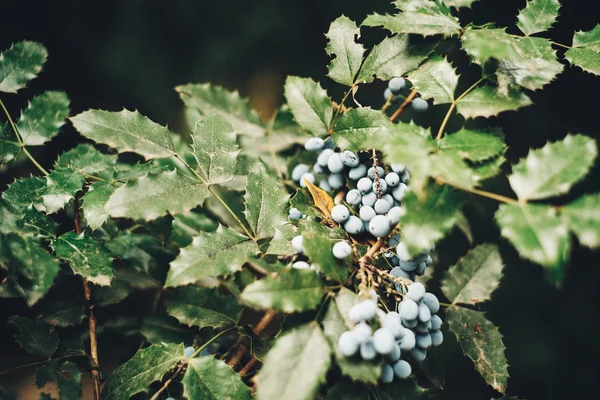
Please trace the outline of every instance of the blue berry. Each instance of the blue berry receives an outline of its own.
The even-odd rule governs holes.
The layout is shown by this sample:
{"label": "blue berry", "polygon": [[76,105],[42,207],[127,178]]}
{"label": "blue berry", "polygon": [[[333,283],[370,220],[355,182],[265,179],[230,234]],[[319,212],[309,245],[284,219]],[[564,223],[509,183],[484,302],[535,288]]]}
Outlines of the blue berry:
{"label": "blue berry", "polygon": [[380,179],[374,181],[373,184],[373,189],[374,191],[379,193],[379,192],[383,194],[384,193],[387,191],[387,184],[382,175],[380,175]]}
{"label": "blue berry", "polygon": [[[376,213],[381,215],[385,214],[389,212],[392,206],[390,203],[385,200],[381,199],[378,199],[375,203],[374,210],[375,208]],[[389,220],[388,223],[389,225]]]}
{"label": "blue berry", "polygon": [[305,149],[310,152],[316,152],[322,150],[324,146],[324,141],[320,138],[315,137],[308,139],[305,143]]}
{"label": "blue berry", "polygon": [[361,343],[363,342],[372,335],[372,329],[368,324],[364,322],[361,322],[354,326],[355,327],[351,330],[354,334],[355,339]]}
{"label": "blue berry", "polygon": [[419,333],[428,333],[431,331],[432,323],[431,325],[431,320],[430,320],[426,322],[420,322],[417,324],[416,331]]}
{"label": "blue berry", "polygon": [[294,249],[300,253],[303,253],[303,237],[302,235],[298,235],[291,239],[291,244]]}
{"label": "blue berry", "polygon": [[425,262],[420,262],[422,263],[418,263],[415,272],[418,276],[422,276],[423,275],[425,271],[427,266]]}
{"label": "blue berry", "polygon": [[297,269],[309,269],[310,267],[310,266],[307,262],[303,261],[297,261],[292,264],[292,268]]}
{"label": "blue berry", "polygon": [[407,248],[404,242],[400,242],[397,246],[396,249],[396,253],[398,257],[401,261],[409,261],[411,258]]}
{"label": "blue berry", "polygon": [[328,162],[329,158],[334,152],[334,151],[328,148],[326,148],[321,152],[317,158],[317,164],[321,166],[322,167],[327,167]]}
{"label": "blue berry", "polygon": [[400,340],[399,344],[402,351],[409,351],[413,349],[416,345],[416,337],[413,331],[409,329],[405,329],[405,333],[404,337]]}
{"label": "blue berry", "polygon": [[396,207],[392,207],[387,213],[387,216],[389,220],[391,225],[395,225],[399,223],[400,219],[404,216],[405,212],[403,208],[399,206],[394,206]]}
{"label": "blue berry", "polygon": [[384,328],[380,328],[374,332],[373,337],[373,344],[375,349],[379,354],[386,355],[392,351],[395,344],[394,335],[388,330]]}
{"label": "blue berry", "polygon": [[360,353],[361,357],[365,360],[371,360],[375,358],[377,354],[374,343],[374,339],[372,338],[368,338],[361,344],[360,349]]}
{"label": "blue berry", "polygon": [[407,272],[403,270],[399,267],[395,267],[389,272],[393,275],[397,277],[405,278],[406,279],[410,279],[410,277]]}
{"label": "blue berry", "polygon": [[407,297],[415,302],[420,302],[423,297],[426,291],[426,290],[423,284],[419,282],[415,282],[408,287],[408,290]]}
{"label": "blue berry", "polygon": [[344,164],[342,162],[341,157],[339,153],[334,153],[328,158],[327,165],[328,169],[333,173],[338,173],[342,172],[344,168]]}
{"label": "blue berry", "polygon": [[347,207],[343,205],[339,204],[339,205],[334,206],[331,211],[331,216],[334,221],[338,223],[343,223],[347,221],[350,216],[350,213]]}
{"label": "blue berry", "polygon": [[343,164],[348,167],[353,168],[358,166],[359,164],[359,157],[353,152],[349,150],[346,150],[341,153],[341,159]]}
{"label": "blue berry", "polygon": [[332,249],[332,252],[335,258],[340,259],[344,259],[351,255],[352,253],[352,247],[345,241],[340,241],[335,244]]}
{"label": "blue berry", "polygon": [[395,187],[399,184],[400,180],[400,176],[396,173],[394,172],[390,172],[392,173],[388,173],[385,177],[385,180],[388,186],[391,187]]}
{"label": "blue berry", "polygon": [[431,347],[432,343],[432,339],[431,334],[427,333],[425,334],[420,334],[416,336],[416,342],[417,346],[423,349],[427,349]]}
{"label": "blue berry", "polygon": [[367,177],[362,177],[357,183],[357,188],[361,193],[365,194],[371,191],[373,187],[373,182]]}
{"label": "blue berry", "polygon": [[333,149],[335,148],[335,144],[332,138],[331,137],[327,137],[329,138],[326,138],[324,146],[325,149]]}
{"label": "blue berry", "polygon": [[411,357],[416,361],[421,362],[425,360],[427,355],[427,351],[426,350],[419,347],[414,347],[410,352]]}
{"label": "blue berry", "polygon": [[438,312],[440,308],[440,304],[438,298],[433,294],[428,292],[424,295],[423,299],[423,303],[427,305],[427,306],[430,310],[432,314],[434,314]]}
{"label": "blue berry", "polygon": [[440,329],[442,325],[442,321],[440,317],[437,315],[432,315],[431,322],[432,326],[431,327],[432,330],[438,330]]}
{"label": "blue berry", "polygon": [[[368,178],[375,179],[375,169],[374,167],[370,167],[367,171]],[[377,172],[379,176],[379,177],[383,177],[385,172],[384,172],[383,168],[378,166],[377,168]]]}
{"label": "blue berry", "polygon": [[388,83],[388,87],[392,93],[396,95],[405,87],[406,83],[404,79],[400,77],[396,77],[391,79]]}
{"label": "blue berry", "polygon": [[393,368],[389,365],[385,363],[382,367],[381,372],[381,380],[382,382],[387,384],[392,382],[394,377],[394,372]]}
{"label": "blue berry", "polygon": [[351,189],[346,195],[346,202],[349,204],[353,206],[357,206],[361,204],[362,198],[360,191],[356,189]]}
{"label": "blue berry", "polygon": [[391,164],[391,167],[392,171],[398,174],[402,173],[406,168],[406,166],[402,164]]}
{"label": "blue berry", "polygon": [[294,168],[291,175],[292,179],[297,182],[302,178],[302,176],[310,171],[309,166],[305,164],[299,164],[294,167]]}
{"label": "blue berry", "polygon": [[362,221],[367,222],[368,222],[377,215],[375,211],[372,207],[368,206],[362,206],[359,211],[359,214]]}
{"label": "blue berry", "polygon": [[313,184],[314,184],[315,180],[315,176],[311,173],[306,173],[301,177],[300,181],[300,185],[301,187],[305,187],[307,186],[306,181],[308,181]]}
{"label": "blue berry", "polygon": [[411,104],[413,109],[417,112],[425,112],[428,108],[429,105],[428,102],[420,98],[415,98],[412,102]]}
{"label": "blue berry", "polygon": [[400,259],[399,260],[399,265],[401,269],[407,272],[413,272],[417,268],[417,264],[411,261],[404,261]]}
{"label": "blue berry", "polygon": [[376,193],[372,192],[369,192],[362,197],[362,203],[364,206],[368,206],[373,207],[377,199],[377,197]]}
{"label": "blue berry", "polygon": [[186,347],[184,350],[184,356],[185,358],[189,358],[194,354],[195,350],[195,348],[191,346],[190,347]]}
{"label": "blue berry", "polygon": [[327,172],[324,167],[320,166],[319,164],[315,163],[313,166],[313,172],[318,175],[321,175],[326,173]]}
{"label": "blue berry", "polygon": [[401,355],[401,350],[398,344],[396,343],[393,344],[392,349],[388,355],[387,353],[387,357],[390,362],[394,362],[400,359]]}
{"label": "blue berry", "polygon": [[329,176],[328,181],[329,185],[335,190],[341,189],[345,184],[345,179],[342,173],[334,173]]}
{"label": "blue berry", "polygon": [[402,182],[400,182],[396,188],[392,191],[392,194],[393,198],[399,201],[402,201],[406,194],[408,188],[406,184]]}
{"label": "blue berry", "polygon": [[397,378],[402,379],[406,379],[411,375],[412,371],[412,369],[410,365],[407,361],[403,360],[400,360],[394,364],[393,369],[394,374]]}
{"label": "blue berry", "polygon": [[351,169],[348,173],[348,177],[352,180],[358,180],[366,175],[367,171],[367,167],[363,164],[359,164],[359,165]]}
{"label": "blue berry", "polygon": [[303,218],[303,215],[301,211],[296,208],[292,207],[289,210],[289,219],[299,219]]}
{"label": "blue berry", "polygon": [[406,318],[401,318],[402,324],[405,328],[413,329],[417,326],[419,322],[417,319],[410,320],[404,319]]}
{"label": "blue berry", "polygon": [[324,190],[328,192],[334,191],[333,190],[333,189],[329,183],[328,180],[324,179],[319,182],[319,187]]}
{"label": "blue berry", "polygon": [[358,350],[360,346],[354,335],[351,331],[346,331],[341,334],[338,340],[338,348],[341,354],[347,357],[353,356]]}
{"label": "blue berry", "polygon": [[418,305],[413,300],[405,298],[401,303],[401,308],[399,312],[400,316],[408,321],[414,320],[417,318],[419,311]]}
{"label": "blue berry", "polygon": [[439,330],[432,330],[430,334],[432,341],[432,345],[434,346],[438,346],[442,344],[443,342],[443,333]]}
{"label": "blue berry", "polygon": [[[385,88],[383,96],[385,101],[387,101],[389,98],[391,102],[392,101],[393,101],[395,96],[393,94],[389,88]],[[391,96],[391,100],[390,98]]]}
{"label": "blue berry", "polygon": [[391,229],[388,219],[382,215],[376,215],[369,223],[369,232],[374,236],[380,238],[387,236],[390,233]]}
{"label": "blue berry", "polygon": [[357,235],[363,232],[364,228],[363,221],[361,221],[358,217],[354,216],[350,216],[349,218],[344,225],[344,230],[350,234],[353,235]]}

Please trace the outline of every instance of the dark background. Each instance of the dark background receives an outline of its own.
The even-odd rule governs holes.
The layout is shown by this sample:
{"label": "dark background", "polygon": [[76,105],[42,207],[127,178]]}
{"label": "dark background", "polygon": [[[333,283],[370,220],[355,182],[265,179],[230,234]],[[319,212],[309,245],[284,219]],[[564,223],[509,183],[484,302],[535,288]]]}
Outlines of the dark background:
{"label": "dark background", "polygon": [[[286,75],[309,76],[322,81],[336,100],[341,90],[325,78],[328,58],[324,51],[329,23],[343,13],[360,23],[369,12],[392,10],[388,0],[347,0],[161,1],[157,0],[53,1],[0,0],[0,50],[9,47],[12,42],[24,39],[40,41],[47,46],[50,57],[40,77],[18,96],[2,96],[14,116],[26,105],[26,99],[47,89],[64,90],[69,94],[73,114],[92,108],[118,110],[122,108],[135,109],[176,131],[183,131],[182,105],[172,87],[189,82],[213,82],[231,89],[240,89],[264,115],[269,115],[282,100],[282,85]],[[575,246],[562,288],[557,289],[546,280],[541,267],[521,260],[511,246],[501,241],[506,274],[488,309],[488,317],[499,326],[505,342],[510,369],[509,394],[525,399],[597,398],[600,374],[600,268],[597,254]],[[512,163],[526,154],[529,147],[541,147],[546,141],[560,139],[568,133],[582,133],[599,139],[598,122],[600,79],[573,67],[566,67],[565,72],[543,90],[530,94],[536,105],[491,121],[502,126],[509,146],[507,156]],[[562,0],[561,16],[549,36],[556,41],[570,45],[573,30],[590,30],[598,23],[600,14],[597,2],[589,0]],[[449,359],[451,373],[446,386],[447,399],[489,399],[494,393],[488,389],[465,358]],[[480,22],[492,20],[514,31],[517,10],[525,5],[525,0],[484,0],[473,4],[473,10],[461,10],[461,20]],[[477,241],[498,240],[498,229],[489,222],[495,206],[492,202],[474,199],[466,209]],[[19,353],[4,352],[14,346],[4,320],[15,311],[0,305],[0,348],[0,364],[3,368],[20,364]],[[440,269],[455,262],[469,244],[460,233],[456,232],[438,246]],[[67,126],[60,137],[36,154],[44,166],[50,166],[59,151],[76,145],[73,131]],[[582,193],[600,191],[598,164],[592,174],[574,188],[571,195],[557,201],[563,202]],[[376,90],[365,89],[359,98],[366,104],[381,105],[381,90],[376,84]],[[0,175],[0,187],[10,182],[15,174],[22,175],[33,172],[25,166]],[[506,190],[506,182],[498,181],[496,190]],[[375,39],[366,33],[366,44]]]}

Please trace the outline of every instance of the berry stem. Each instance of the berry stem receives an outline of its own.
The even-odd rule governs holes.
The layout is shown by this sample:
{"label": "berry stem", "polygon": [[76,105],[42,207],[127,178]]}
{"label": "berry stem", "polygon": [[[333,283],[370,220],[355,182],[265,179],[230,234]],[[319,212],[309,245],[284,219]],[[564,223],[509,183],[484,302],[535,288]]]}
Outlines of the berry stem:
{"label": "berry stem", "polygon": [[394,122],[400,115],[404,110],[412,101],[416,96],[417,95],[417,91],[412,91],[406,98],[396,111],[389,118],[390,122]]}
{"label": "berry stem", "polygon": [[337,108],[334,116],[332,119],[329,131],[330,135],[332,134],[336,123],[339,116],[346,100],[351,93],[353,89],[351,87],[344,95],[340,103]]}
{"label": "berry stem", "polygon": [[171,383],[183,370],[186,366],[188,362],[182,362],[180,366],[178,368],[173,374],[156,393],[152,396],[150,400],[157,400],[161,394],[161,393],[165,391]]}
{"label": "berry stem", "polygon": [[436,137],[436,140],[440,140],[443,136],[444,130],[457,103],[461,100],[469,93],[479,85],[485,78],[482,77],[464,91],[457,99],[453,99],[451,104],[441,124]]}

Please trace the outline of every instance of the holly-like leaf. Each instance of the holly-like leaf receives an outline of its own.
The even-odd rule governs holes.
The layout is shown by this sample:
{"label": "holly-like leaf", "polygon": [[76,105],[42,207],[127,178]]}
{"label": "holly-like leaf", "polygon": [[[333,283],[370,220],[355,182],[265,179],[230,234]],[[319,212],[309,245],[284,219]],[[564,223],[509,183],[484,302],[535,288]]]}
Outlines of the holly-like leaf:
{"label": "holly-like leaf", "polygon": [[82,374],[72,362],[66,361],[59,368],[55,368],[46,365],[39,368],[36,377],[36,386],[40,389],[49,383],[55,383],[61,399],[80,399],[82,396],[82,391],[81,378]]}
{"label": "holly-like leaf", "polygon": [[169,287],[182,286],[195,283],[203,278],[223,276],[227,276],[239,270],[249,257],[258,252],[258,246],[249,238],[229,228],[219,226],[215,233],[202,232],[194,238],[192,244],[182,249],[177,258],[171,262],[165,285]]}
{"label": "holly-like leaf", "polygon": [[52,242],[52,246],[57,257],[67,262],[75,274],[80,275],[96,285],[103,286],[109,285],[114,275],[112,265],[113,257],[109,251],[105,249],[103,245],[92,238],[83,233],[67,232],[56,239]]}
{"label": "holly-like leaf", "polygon": [[[369,398],[369,387],[365,385],[359,383],[344,379],[337,381],[333,387],[327,391],[327,395],[324,400],[337,400],[341,399],[348,400],[363,400]],[[376,384],[376,381],[372,383]]]}
{"label": "holly-like leaf", "polygon": [[444,0],[444,3],[449,6],[452,6],[456,8],[469,7],[471,6],[473,2],[477,1],[479,0]]}
{"label": "holly-like leaf", "polygon": [[225,400],[223,399],[251,400],[252,396],[249,388],[243,382],[239,374],[234,371],[228,364],[211,356],[191,358],[182,381],[183,387],[183,395],[188,399]]}
{"label": "holly-like leaf", "polygon": [[[204,84],[190,84],[179,86],[175,88],[187,108],[195,111],[199,117],[215,112],[219,114],[231,124],[236,132],[254,137],[259,137],[265,135],[265,126],[257,112],[251,108],[248,100],[240,97],[237,91],[231,92],[226,89],[206,83]],[[198,119],[194,119],[190,124],[193,127]]]}
{"label": "holly-like leaf", "polygon": [[392,383],[379,386],[376,391],[378,398],[382,400],[425,400],[431,398],[431,395],[429,390],[419,386],[414,379],[401,380],[395,379]]}
{"label": "holly-like leaf", "polygon": [[76,193],[80,191],[85,183],[85,179],[82,175],[66,170],[53,170],[46,178],[46,185],[41,195],[42,201],[47,213],[50,214],[55,213],[65,207],[69,201],[75,197]]}
{"label": "holly-like leaf", "polygon": [[455,265],[445,273],[441,288],[446,297],[454,304],[460,303],[471,304],[475,304],[484,301],[489,300],[493,291],[498,287],[502,274],[503,264],[497,246],[492,244],[482,244],[473,249]]}
{"label": "holly-like leaf", "polygon": [[252,169],[247,178],[246,191],[244,196],[245,204],[244,214],[252,230],[258,239],[273,237],[275,233],[275,229],[279,228],[288,222],[285,212],[285,208],[288,202],[289,196],[283,185],[279,179],[267,172],[262,163],[257,162]]}
{"label": "holly-like leaf", "polygon": [[153,290],[156,291],[161,287],[161,283],[157,281],[147,274],[130,268],[120,268],[115,270],[115,276],[112,280],[110,286],[96,286],[92,292],[92,297],[94,305],[99,306],[104,306],[117,304],[126,298],[135,291]]}
{"label": "holly-like leaf", "polygon": [[564,57],[573,65],[580,67],[584,71],[598,75],[600,75],[600,23],[594,27],[594,28],[586,32],[580,31],[574,33],[572,48],[568,49]]}
{"label": "holly-like leaf", "polygon": [[71,169],[79,173],[86,174],[93,174],[102,172],[115,166],[117,161],[117,155],[109,154],[104,154],[100,152],[92,146],[88,144],[81,144],[62,154],[58,159],[54,165],[54,169]]}
{"label": "holly-like leaf", "polygon": [[204,202],[209,195],[208,188],[206,184],[194,180],[174,170],[172,171],[165,171],[156,175],[149,174],[138,179],[131,180],[127,184],[116,189],[107,202],[104,209],[110,216],[145,220],[148,221],[153,220],[168,213],[174,214],[185,213]]}
{"label": "holly-like leaf", "polygon": [[487,319],[483,313],[454,305],[446,309],[446,318],[450,331],[454,333],[465,355],[473,360],[476,369],[492,388],[501,393],[506,391],[508,375],[508,366],[505,354],[505,347],[502,341],[502,336],[495,325]]}
{"label": "holly-like leaf", "polygon": [[18,155],[21,149],[20,145],[17,141],[16,137],[14,133],[7,123],[0,123],[0,166],[11,161]]}
{"label": "holly-like leaf", "polygon": [[17,124],[18,130],[24,144],[30,146],[39,146],[49,141],[58,134],[59,130],[65,123],[65,119],[69,114],[69,100],[65,92],[48,91],[31,100],[27,109],[24,110]]}
{"label": "holly-like leaf", "polygon": [[196,125],[191,135],[193,142],[192,146],[193,150],[193,154],[197,161],[199,169],[206,184],[223,183],[232,179],[236,169],[237,159],[237,155],[239,151],[236,141],[236,134],[231,124],[218,113],[210,113],[196,123]]}
{"label": "holly-like leaf", "polygon": [[288,104],[294,116],[295,121],[304,129],[316,135],[322,136],[328,133],[333,115],[333,106],[326,92],[320,85],[309,78],[303,78],[292,76],[287,78],[284,88],[285,96]]}
{"label": "holly-like leaf", "polygon": [[109,375],[102,391],[101,400],[128,400],[132,396],[139,393],[146,393],[149,387],[153,382],[161,380],[166,373],[174,367],[177,361],[183,358],[184,350],[183,344],[159,343],[137,351],[135,355]]}
{"label": "holly-like leaf", "polygon": [[495,217],[501,229],[501,235],[508,240],[518,251],[521,256],[549,268],[551,278],[558,282],[564,274],[564,266],[569,253],[570,243],[566,224],[559,218],[555,209],[548,205],[526,204],[502,204],[496,213]]}
{"label": "holly-like leaf", "polygon": [[30,205],[39,204],[40,196],[46,185],[46,179],[34,176],[31,177],[19,179],[10,184],[7,190],[2,195],[2,197],[6,203],[15,210],[20,211],[30,206]]}
{"label": "holly-like leaf", "polygon": [[368,108],[354,108],[340,115],[333,128],[332,137],[337,146],[343,149],[357,152],[365,142],[366,144],[372,136],[386,127],[390,123],[387,116],[381,111]]}
{"label": "holly-like leaf", "polygon": [[527,3],[525,8],[520,11],[517,17],[518,19],[517,27],[527,36],[548,30],[555,22],[557,17],[560,6],[558,0],[529,0]]}
{"label": "holly-like leaf", "polygon": [[289,400],[308,400],[313,399],[321,384],[325,382],[325,377],[331,363],[330,354],[330,347],[320,327],[315,321],[301,326],[279,337],[267,355],[258,376],[259,385],[256,395],[258,400],[284,399]]}
{"label": "holly-like leaf", "polygon": [[563,140],[552,143],[548,143],[540,149],[531,150],[528,155],[513,167],[513,172],[508,178],[512,188],[520,200],[542,199],[567,193],[573,185],[584,177],[593,165],[598,152],[596,143],[592,138],[582,135],[567,135]]}
{"label": "holly-like leaf", "polygon": [[442,2],[434,2],[427,0],[399,0],[394,3],[402,12],[392,16],[375,14],[370,15],[363,21],[362,26],[382,26],[386,29],[394,33],[412,33],[427,36],[439,34],[445,36],[451,36],[459,34],[461,29],[458,19],[452,16],[449,8]]}
{"label": "holly-like leaf", "polygon": [[47,51],[43,45],[39,43],[30,41],[22,41],[12,45],[11,47],[0,54],[0,92],[15,93],[19,90],[25,87],[28,81],[35,78],[42,68],[47,58]]}
{"label": "holly-like leaf", "polygon": [[488,118],[497,115],[501,112],[515,110],[532,104],[530,98],[522,92],[515,90],[510,90],[507,95],[500,93],[496,88],[486,85],[473,90],[457,102],[457,112],[461,114],[466,118],[484,117]]}
{"label": "holly-like leaf", "polygon": [[218,228],[218,224],[213,220],[209,218],[204,214],[199,212],[191,212],[185,215],[180,214],[175,216],[172,223],[171,240],[181,247],[187,247],[192,241],[194,236],[198,235],[202,232],[213,232]]}
{"label": "holly-like leaf", "polygon": [[26,352],[33,355],[49,358],[57,350],[59,341],[58,334],[54,331],[53,327],[44,321],[39,319],[31,319],[20,316],[14,315],[8,318],[8,324],[13,332],[15,339]]}
{"label": "holly-like leaf", "polygon": [[110,182],[99,181],[88,186],[88,190],[83,197],[83,201],[81,207],[84,213],[84,217],[90,229],[95,230],[99,228],[107,221],[109,214],[105,209],[105,207],[111,196],[115,192],[115,188]]}
{"label": "holly-like leaf", "polygon": [[259,309],[267,309],[272,308],[285,313],[301,312],[315,309],[319,304],[325,292],[325,288],[318,274],[311,270],[286,269],[275,276],[268,276],[246,286],[240,297],[241,301],[251,307]]}
{"label": "holly-like leaf", "polygon": [[326,49],[327,54],[335,57],[330,61],[328,76],[333,80],[343,85],[349,86],[353,86],[355,82],[355,78],[361,66],[365,49],[361,44],[355,42],[355,38],[360,38],[360,31],[355,22],[343,15],[331,23],[329,30],[325,35],[328,40]]}
{"label": "holly-like leaf", "polygon": [[451,187],[429,184],[425,189],[420,199],[414,192],[409,192],[404,199],[403,204],[407,211],[402,220],[402,239],[411,254],[416,255],[431,248],[434,243],[442,238],[456,223],[461,213],[463,198],[462,193]]}
{"label": "holly-like leaf", "polygon": [[188,286],[176,289],[174,293],[168,297],[165,306],[168,313],[182,323],[191,327],[196,326],[200,329],[206,327],[221,328],[235,325],[239,319],[242,311],[236,300],[231,297],[223,296],[217,289]]}
{"label": "holly-like leaf", "polygon": [[329,342],[337,364],[340,368],[342,373],[350,378],[354,381],[359,381],[372,384],[376,384],[381,374],[381,366],[376,362],[368,362],[363,360],[352,358],[348,358],[341,354],[337,345],[340,334],[354,326],[347,315],[350,308],[359,301],[358,296],[354,293],[344,287],[329,304],[323,320],[323,329],[325,336]]}
{"label": "holly-like leaf", "polygon": [[308,180],[305,180],[306,187],[311,195],[314,203],[317,208],[321,211],[326,218],[330,218],[331,210],[334,206],[333,200],[326,191],[316,186]]}
{"label": "holly-like leaf", "polygon": [[162,266],[173,259],[173,253],[167,249],[159,239],[153,235],[147,234],[133,233],[123,230],[105,244],[107,248],[113,254],[129,264],[134,269],[150,274],[157,272],[158,270],[162,270]]}
{"label": "holly-like leaf", "polygon": [[434,98],[435,104],[453,103],[454,99],[454,95],[458,82],[458,76],[448,60],[439,56],[435,56],[422,65],[417,69],[409,74],[408,79],[412,82],[415,89],[420,93],[421,97],[427,99]]}
{"label": "holly-like leaf", "polygon": [[580,243],[588,247],[593,248],[600,246],[600,194],[596,193],[582,196],[561,208],[561,218],[577,236]]}
{"label": "holly-like leaf", "polygon": [[79,133],[95,142],[105,144],[121,152],[135,152],[148,159],[169,157],[175,155],[175,150],[169,130],[137,112],[124,109],[119,112],[113,112],[101,110],[89,110],[74,116],[70,120]]}
{"label": "holly-like leaf", "polygon": [[360,83],[369,83],[373,81],[375,77],[382,80],[389,80],[393,78],[402,76],[416,69],[429,55],[433,50],[433,46],[428,44],[417,44],[409,43],[409,35],[405,34],[399,34],[391,37],[387,37],[372,49],[366,58],[361,68],[358,76],[356,80]]}
{"label": "holly-like leaf", "polygon": [[476,182],[480,182],[498,175],[501,171],[501,167],[506,163],[506,159],[502,156],[498,156],[490,160],[483,162],[478,163],[472,166],[473,176]]}
{"label": "holly-like leaf", "polygon": [[457,132],[445,136],[440,143],[440,147],[444,152],[457,154],[462,158],[475,162],[484,161],[497,156],[503,152],[505,148],[503,136],[500,132],[489,132],[465,129],[462,129]]}
{"label": "holly-like leaf", "polygon": [[332,250],[333,246],[337,241],[328,239],[322,236],[308,232],[303,233],[303,246],[305,253],[316,267],[316,269],[328,278],[339,282],[343,282],[348,278],[349,268],[344,263],[333,256]]}
{"label": "holly-like leaf", "polygon": [[72,300],[60,299],[44,305],[42,313],[43,320],[50,325],[64,328],[80,324],[86,316],[83,305]]}

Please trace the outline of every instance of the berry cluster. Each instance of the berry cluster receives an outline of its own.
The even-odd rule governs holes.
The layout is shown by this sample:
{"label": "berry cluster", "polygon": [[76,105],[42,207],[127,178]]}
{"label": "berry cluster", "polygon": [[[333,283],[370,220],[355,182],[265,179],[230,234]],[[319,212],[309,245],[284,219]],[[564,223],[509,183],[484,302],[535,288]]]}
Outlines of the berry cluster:
{"label": "berry cluster", "polygon": [[[379,356],[384,360],[381,376],[382,382],[389,383],[393,381],[394,376],[400,379],[407,379],[412,374],[412,367],[408,360],[423,361],[426,357],[428,349],[432,346],[439,346],[443,341],[443,336],[440,330],[442,321],[436,314],[440,307],[439,301],[436,296],[425,291],[425,287],[420,283],[414,283],[409,286],[404,298],[398,305],[398,312],[392,311],[387,313],[377,307],[377,294],[373,291],[369,294],[369,298],[353,306],[349,311],[349,318],[357,324],[350,330],[343,332],[338,341],[338,348],[341,354],[347,357],[359,356],[363,360],[370,361]],[[373,332],[373,325],[377,325],[377,329]]]}
{"label": "berry cluster", "polygon": [[[406,80],[400,77],[396,77],[391,79],[388,83],[388,87],[384,90],[384,100],[397,101],[400,96],[401,91],[406,87]],[[411,105],[414,111],[419,112],[423,112],[427,111],[429,105],[427,101],[418,97],[412,100]]]}
{"label": "berry cluster", "polygon": [[[397,277],[408,279],[414,281],[416,276],[422,276],[427,268],[433,264],[433,260],[429,252],[422,253],[413,258],[411,258],[405,243],[401,242],[400,235],[396,234],[389,238],[387,243],[390,248],[394,248],[397,252],[387,252],[384,255],[390,262],[393,267],[390,273]],[[401,287],[397,284],[396,289],[401,293]],[[433,246],[431,251],[433,251]]]}

